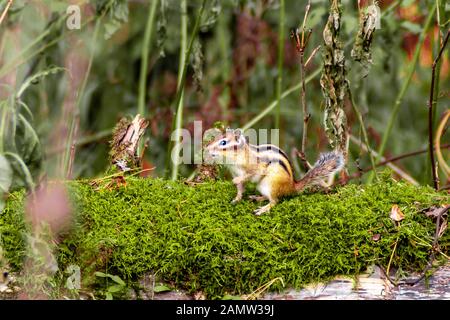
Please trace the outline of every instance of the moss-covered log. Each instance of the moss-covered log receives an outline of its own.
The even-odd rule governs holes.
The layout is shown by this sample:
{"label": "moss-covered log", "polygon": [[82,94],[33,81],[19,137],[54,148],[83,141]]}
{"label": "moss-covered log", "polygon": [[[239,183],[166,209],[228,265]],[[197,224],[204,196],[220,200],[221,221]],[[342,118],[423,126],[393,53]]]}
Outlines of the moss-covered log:
{"label": "moss-covered log", "polygon": [[[435,228],[435,222],[423,213],[423,209],[449,202],[448,195],[434,192],[431,188],[417,187],[387,179],[380,183],[367,186],[351,185],[340,187],[328,194],[316,193],[304,194],[284,199],[267,214],[257,217],[251,213],[259,205],[250,201],[244,201],[236,205],[229,204],[236,190],[230,182],[212,182],[194,186],[157,179],[127,178],[126,184],[112,190],[96,190],[87,182],[69,182],[68,186],[76,209],[76,225],[58,246],[58,259],[61,271],[70,264],[81,266],[83,285],[92,284],[95,270],[116,275],[130,282],[149,272],[156,273],[163,280],[190,291],[202,290],[210,299],[229,294],[247,294],[273,279],[282,277],[285,287],[298,288],[305,284],[329,279],[337,275],[354,275],[372,264],[387,266],[392,254],[392,266],[405,270],[420,270],[426,266],[431,251]],[[5,255],[12,267],[21,268],[24,252],[23,192],[11,194],[4,211],[0,216],[0,230]],[[406,217],[398,226],[388,217],[394,203],[398,205]],[[448,254],[449,234],[447,230],[440,240],[441,251]],[[271,289],[282,289],[282,282],[273,282]]]}

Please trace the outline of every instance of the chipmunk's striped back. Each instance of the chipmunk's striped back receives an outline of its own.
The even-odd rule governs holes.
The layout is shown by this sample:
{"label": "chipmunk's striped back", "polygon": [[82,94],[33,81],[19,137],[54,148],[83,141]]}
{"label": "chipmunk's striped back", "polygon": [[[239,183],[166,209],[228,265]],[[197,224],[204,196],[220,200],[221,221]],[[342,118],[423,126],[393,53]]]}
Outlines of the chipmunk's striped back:
{"label": "chipmunk's striped back", "polygon": [[270,164],[274,163],[278,163],[283,169],[292,179],[294,178],[292,166],[285,152],[276,146],[271,144],[253,145],[249,144],[250,150],[255,153],[256,157],[260,162]]}

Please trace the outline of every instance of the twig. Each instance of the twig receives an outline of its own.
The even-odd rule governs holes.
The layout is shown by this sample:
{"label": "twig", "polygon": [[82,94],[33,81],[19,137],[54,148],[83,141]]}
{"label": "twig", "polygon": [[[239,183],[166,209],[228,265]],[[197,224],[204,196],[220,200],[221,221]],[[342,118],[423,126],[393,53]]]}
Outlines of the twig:
{"label": "twig", "polygon": [[307,160],[305,156],[302,152],[298,151],[298,149],[294,147],[293,150],[294,154],[299,157],[299,158],[302,162],[305,169],[309,170],[313,167],[312,166]]}
{"label": "twig", "polygon": [[315,48],[305,63],[304,66],[307,67],[309,63],[316,54],[321,48],[321,45],[319,45],[319,46]]}
{"label": "twig", "polygon": [[149,145],[149,139],[146,139],[146,140],[140,154],[139,159],[140,159],[139,162],[141,165],[142,166],[145,154],[145,152]]}
{"label": "twig", "polygon": [[[386,274],[389,274],[390,268],[393,258],[394,255],[398,244],[399,238],[399,236],[398,236],[395,242],[394,247],[389,260],[388,265],[386,269]],[[400,226],[399,227],[400,229]]]}
{"label": "twig", "polygon": [[0,17],[0,26],[3,21],[13,1],[14,0],[9,0],[1,16]]}
{"label": "twig", "polygon": [[[419,185],[419,183],[413,178],[401,169],[393,164],[391,163],[387,163],[388,168],[389,167],[400,176],[407,181],[414,185]],[[386,159],[373,150],[371,150],[363,143],[357,138],[352,135],[350,135],[350,141],[351,141],[356,144],[361,146],[366,152],[372,152],[375,157],[379,157],[381,161],[385,161]]]}
{"label": "twig", "polygon": [[[301,91],[301,102],[303,114],[303,128],[301,150],[300,152],[302,161],[305,162],[305,154],[307,139],[307,132],[310,115],[308,111],[306,99],[305,69],[306,63],[305,65],[304,58],[305,50],[311,34],[313,30],[309,29],[305,37],[305,29],[306,21],[308,17],[311,5],[310,0],[309,0],[307,4],[303,21],[301,29],[301,41],[300,37],[298,28],[295,32],[296,47],[300,55],[300,66],[301,84],[302,82]],[[312,58],[312,54],[310,58]]]}
{"label": "twig", "polygon": [[283,287],[284,287],[284,283],[282,277],[278,277],[271,280],[257,289],[247,296],[243,296],[244,300],[255,300],[259,298],[261,294],[263,294],[271,285],[277,281],[280,281]]}
{"label": "twig", "polygon": [[[399,155],[394,157],[388,158],[384,161],[378,163],[376,166],[377,167],[383,166],[389,163],[393,162],[409,157],[425,153],[428,151],[428,148],[424,148],[426,149],[423,149]],[[361,175],[370,171],[374,169],[370,167],[371,168],[368,168],[360,169],[358,173],[352,177],[350,178],[355,178],[361,176]],[[442,146],[440,147],[445,149],[450,148],[450,144],[446,144]]]}
{"label": "twig", "polygon": [[427,265],[419,278],[415,279],[416,280],[405,281],[405,285],[406,284],[413,286],[422,280],[426,275],[426,274],[430,268],[431,269],[433,261],[434,261],[436,252],[440,251],[439,250],[438,239],[439,241],[439,234],[441,226],[440,222],[442,217],[446,212],[450,210],[450,205],[445,206],[447,207],[442,208],[438,215],[437,216],[436,224],[435,233],[433,241],[432,250],[433,250]]}
{"label": "twig", "polygon": [[435,77],[436,67],[442,55],[442,53],[448,41],[450,33],[450,30],[448,30],[445,37],[438,54],[433,63],[432,67],[432,71],[430,91],[430,95],[428,103],[428,128],[429,150],[434,188],[439,190],[439,178],[437,170],[434,156],[433,145],[433,98],[435,94]]}
{"label": "twig", "polygon": [[[442,169],[444,170],[447,176],[450,176],[450,168],[447,164],[442,155],[440,143],[441,138],[443,134],[445,125],[449,119],[450,117],[450,110],[447,110],[444,115],[443,119],[440,123],[436,132],[435,143],[435,148],[437,157]],[[445,148],[446,145],[442,146]]]}
{"label": "twig", "polygon": [[378,265],[379,267],[383,272],[385,276],[389,281],[389,282],[395,286],[398,286],[398,283],[392,279],[385,269],[380,265],[382,264]]}

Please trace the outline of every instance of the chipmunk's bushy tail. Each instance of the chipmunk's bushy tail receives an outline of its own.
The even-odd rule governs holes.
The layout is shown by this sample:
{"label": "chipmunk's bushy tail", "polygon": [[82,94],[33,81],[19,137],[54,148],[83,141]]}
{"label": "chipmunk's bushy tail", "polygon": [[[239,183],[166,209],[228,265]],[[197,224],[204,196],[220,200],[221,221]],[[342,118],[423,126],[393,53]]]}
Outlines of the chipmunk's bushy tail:
{"label": "chipmunk's bushy tail", "polygon": [[299,191],[303,190],[305,186],[320,184],[327,180],[336,173],[343,169],[345,163],[343,154],[340,152],[330,152],[326,153],[322,153],[319,158],[311,169],[306,173],[304,177],[295,183],[295,190]]}

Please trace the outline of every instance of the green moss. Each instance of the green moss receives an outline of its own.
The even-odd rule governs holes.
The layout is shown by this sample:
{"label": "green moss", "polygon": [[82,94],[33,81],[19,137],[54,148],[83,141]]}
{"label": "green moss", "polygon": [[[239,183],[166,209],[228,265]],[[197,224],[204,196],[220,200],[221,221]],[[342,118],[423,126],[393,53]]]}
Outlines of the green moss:
{"label": "green moss", "polygon": [[[353,275],[364,270],[370,264],[387,265],[396,239],[399,243],[391,265],[406,270],[420,270],[427,264],[435,227],[434,222],[419,211],[430,206],[448,202],[448,196],[425,187],[416,187],[386,179],[382,183],[366,186],[350,185],[338,188],[329,194],[314,193],[298,195],[284,199],[267,214],[257,217],[251,213],[260,204],[244,201],[236,205],[229,204],[235,194],[235,187],[229,182],[209,182],[192,187],[182,183],[156,179],[127,178],[127,185],[114,190],[95,191],[87,182],[70,182],[69,187],[76,208],[77,225],[59,246],[58,259],[62,269],[73,262],[81,267],[85,285],[93,282],[95,271],[102,271],[132,281],[147,272],[156,272],[163,279],[189,291],[202,290],[211,298],[231,294],[247,294],[276,277],[281,277],[286,286],[298,288],[307,283],[326,280],[337,275]],[[22,236],[25,226],[22,220],[24,192],[13,194],[8,201],[6,209],[0,217],[0,231],[6,256],[12,265],[20,267],[24,250]],[[398,230],[389,217],[392,204],[398,204],[406,217]],[[448,253],[449,237],[447,231],[440,242],[442,251]],[[271,289],[282,289],[281,282],[275,282]],[[373,234],[382,234],[379,241],[372,241]]]}

